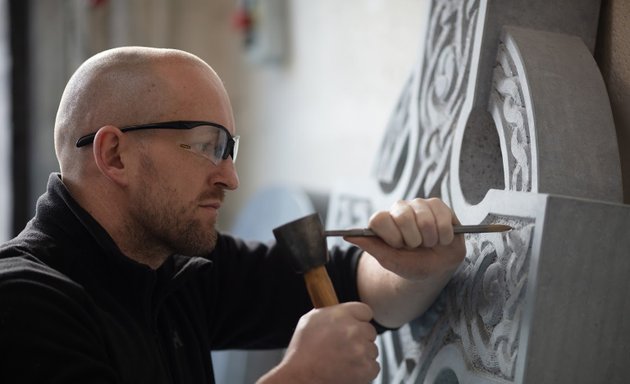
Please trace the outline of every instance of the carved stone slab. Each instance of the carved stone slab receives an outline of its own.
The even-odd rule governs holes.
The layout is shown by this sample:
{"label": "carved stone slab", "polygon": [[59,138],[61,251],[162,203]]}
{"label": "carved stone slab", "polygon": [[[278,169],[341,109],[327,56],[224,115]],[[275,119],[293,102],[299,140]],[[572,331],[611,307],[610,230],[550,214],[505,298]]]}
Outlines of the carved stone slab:
{"label": "carved stone slab", "polygon": [[580,0],[523,1],[433,0],[427,22],[427,40],[417,66],[412,72],[387,127],[374,167],[374,178],[339,186],[330,199],[328,227],[364,226],[372,212],[402,198],[438,196],[451,205],[464,225],[486,222],[511,224],[515,229],[507,234],[467,235],[467,259],[428,313],[399,330],[379,337],[382,371],[377,383],[563,383],[630,382],[630,368],[626,367],[630,334],[629,282],[630,208],[623,205],[619,157],[612,116],[604,83],[592,56],[600,1]]}
{"label": "carved stone slab", "polygon": [[615,204],[550,195],[500,191],[491,191],[482,204],[488,213],[482,222],[508,223],[516,229],[506,234],[467,235],[467,259],[428,314],[404,327],[396,333],[383,335],[380,340],[384,370],[378,382],[389,383],[597,383],[626,382],[630,376],[630,367],[626,365],[628,345],[619,339],[630,337],[630,322],[624,321],[630,314],[630,301],[623,292],[630,288],[627,277],[630,270],[630,260],[627,256],[630,238],[627,234],[627,225],[630,221],[630,207]]}

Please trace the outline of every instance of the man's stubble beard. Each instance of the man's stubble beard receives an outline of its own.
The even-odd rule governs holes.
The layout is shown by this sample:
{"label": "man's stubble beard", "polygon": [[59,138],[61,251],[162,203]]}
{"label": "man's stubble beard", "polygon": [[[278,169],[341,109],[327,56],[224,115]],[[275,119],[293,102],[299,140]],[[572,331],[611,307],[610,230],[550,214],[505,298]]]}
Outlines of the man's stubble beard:
{"label": "man's stubble beard", "polygon": [[[212,223],[203,223],[195,214],[199,207],[196,201],[182,201],[175,188],[169,187],[169,181],[162,178],[150,158],[143,156],[142,164],[145,171],[139,182],[139,187],[132,206],[133,212],[132,216],[136,229],[136,238],[148,246],[163,250],[170,254],[180,254],[190,256],[200,256],[209,254],[215,248],[217,240],[216,221],[212,219]],[[219,193],[222,200],[223,190],[212,194]]]}

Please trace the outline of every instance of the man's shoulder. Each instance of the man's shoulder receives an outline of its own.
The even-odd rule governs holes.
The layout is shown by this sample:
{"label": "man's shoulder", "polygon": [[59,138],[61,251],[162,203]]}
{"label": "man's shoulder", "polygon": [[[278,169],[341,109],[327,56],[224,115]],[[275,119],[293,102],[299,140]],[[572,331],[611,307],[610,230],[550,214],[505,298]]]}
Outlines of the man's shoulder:
{"label": "man's shoulder", "polygon": [[56,281],[60,283],[73,283],[70,279],[60,272],[42,262],[35,257],[29,254],[25,254],[9,256],[4,256],[0,254],[0,285],[12,281],[35,281],[43,283]]}
{"label": "man's shoulder", "polygon": [[0,245],[0,290],[7,289],[14,290],[20,288],[27,288],[31,289],[37,287],[42,288],[60,290],[74,289],[78,288],[77,284],[64,274],[46,263],[41,258],[37,257],[31,248],[27,247],[21,242],[11,241]]}
{"label": "man's shoulder", "polygon": [[25,229],[18,235],[14,238],[4,243],[0,244],[0,280],[19,275],[22,276],[38,276],[43,275],[67,280],[63,273],[55,265],[63,264],[61,260],[68,250],[55,237],[50,235],[29,223]]}

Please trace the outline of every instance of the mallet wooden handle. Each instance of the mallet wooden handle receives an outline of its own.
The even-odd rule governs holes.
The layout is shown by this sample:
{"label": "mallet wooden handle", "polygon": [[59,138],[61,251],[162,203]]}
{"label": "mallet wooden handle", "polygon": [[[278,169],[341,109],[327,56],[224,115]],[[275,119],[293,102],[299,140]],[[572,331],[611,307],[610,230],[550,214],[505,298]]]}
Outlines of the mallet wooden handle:
{"label": "mallet wooden handle", "polygon": [[324,265],[312,269],[304,273],[304,277],[306,284],[306,286],[312,302],[315,308],[319,308],[339,304],[338,299],[331,281]]}

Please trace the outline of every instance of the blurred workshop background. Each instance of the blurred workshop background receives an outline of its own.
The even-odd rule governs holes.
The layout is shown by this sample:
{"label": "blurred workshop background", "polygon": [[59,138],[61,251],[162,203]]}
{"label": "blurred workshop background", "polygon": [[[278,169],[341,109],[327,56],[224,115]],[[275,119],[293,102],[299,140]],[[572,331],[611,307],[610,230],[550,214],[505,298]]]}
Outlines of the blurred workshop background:
{"label": "blurred workshop background", "polygon": [[53,145],[53,125],[59,99],[67,80],[80,63],[95,53],[115,46],[134,45],[177,48],[192,52],[208,62],[222,78],[231,97],[241,143],[237,168],[242,182],[239,190],[228,195],[220,220],[220,228],[229,229],[239,208],[260,189],[288,184],[300,185],[313,192],[324,192],[339,179],[347,176],[368,177],[382,133],[402,87],[419,53],[424,28],[422,22],[429,2],[414,0],[320,0],[316,1],[296,0],[0,0],[0,241],[14,236],[33,214],[37,197],[43,193],[49,173],[58,171]]}
{"label": "blurred workshop background", "polygon": [[[369,176],[375,155],[389,117],[404,83],[422,50],[426,16],[430,0],[132,0],[0,0],[0,242],[14,236],[32,215],[37,197],[44,192],[48,174],[58,170],[53,148],[53,125],[59,99],[68,78],[83,60],[98,52],[115,46],[136,45],[180,48],[196,54],[213,66],[222,78],[231,97],[237,125],[242,142],[237,165],[241,180],[241,188],[228,196],[220,220],[220,229],[230,229],[240,208],[260,190],[281,185],[298,185],[311,192],[325,195],[335,183],[345,178],[360,179]],[[596,56],[608,87],[618,132],[626,203],[630,200],[630,133],[630,3],[623,0],[603,0]]]}

